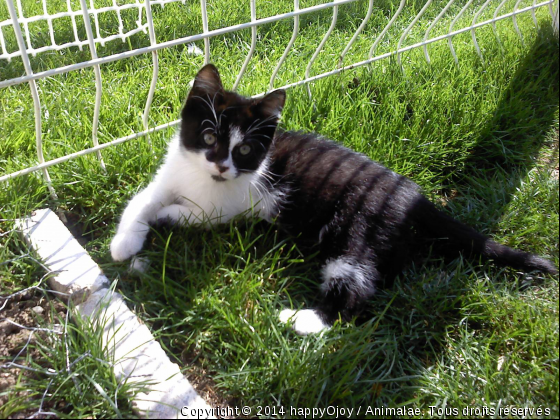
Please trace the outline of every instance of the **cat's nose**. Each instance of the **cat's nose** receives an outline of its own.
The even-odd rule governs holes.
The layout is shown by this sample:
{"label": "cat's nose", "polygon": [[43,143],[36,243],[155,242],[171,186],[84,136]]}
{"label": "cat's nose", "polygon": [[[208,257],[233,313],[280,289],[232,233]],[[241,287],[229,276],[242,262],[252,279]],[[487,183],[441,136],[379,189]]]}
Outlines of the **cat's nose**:
{"label": "cat's nose", "polygon": [[229,168],[228,166],[225,166],[217,164],[218,165],[216,165],[219,172],[222,173],[226,172]]}

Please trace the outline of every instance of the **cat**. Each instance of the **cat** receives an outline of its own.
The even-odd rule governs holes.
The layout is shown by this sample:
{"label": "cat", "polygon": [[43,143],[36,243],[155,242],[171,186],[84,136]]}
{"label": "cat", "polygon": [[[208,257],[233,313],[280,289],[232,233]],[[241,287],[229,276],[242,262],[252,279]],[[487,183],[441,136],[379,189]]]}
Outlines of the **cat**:
{"label": "cat", "polygon": [[199,71],[182,110],[180,129],[169,145],[165,159],[151,183],[128,203],[109,248],[115,261],[126,260],[140,251],[151,225],[161,220],[183,225],[225,223],[240,214],[252,214],[276,224],[289,233],[319,245],[322,268],[321,301],[316,308],[294,311],[288,308],[280,312],[280,321],[290,324],[301,335],[319,332],[328,328],[339,318],[350,321],[374,295],[377,286],[384,277],[398,272],[409,245],[415,237],[436,238],[444,242],[448,251],[469,253],[491,259],[497,263],[528,271],[535,270],[553,274],[557,273],[556,267],[546,259],[499,244],[440,211],[422,194],[417,184],[360,154],[316,134],[282,131],[276,128],[287,96],[284,90],[275,90],[260,99],[250,99],[224,89],[218,70],[209,63]]}

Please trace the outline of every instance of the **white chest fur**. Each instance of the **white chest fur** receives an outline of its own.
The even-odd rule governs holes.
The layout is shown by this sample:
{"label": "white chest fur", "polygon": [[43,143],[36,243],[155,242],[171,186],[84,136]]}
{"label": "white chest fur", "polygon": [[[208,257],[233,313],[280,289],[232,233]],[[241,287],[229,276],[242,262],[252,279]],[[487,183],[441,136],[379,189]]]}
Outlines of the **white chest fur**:
{"label": "white chest fur", "polygon": [[267,163],[266,159],[257,171],[245,174],[223,181],[214,180],[204,153],[189,152],[181,146],[177,136],[170,143],[165,160],[152,182],[129,202],[123,214],[117,230],[117,234],[111,244],[111,252],[114,259],[118,261],[125,260],[141,250],[149,229],[149,224],[159,219],[169,218],[172,222],[195,224],[204,222],[211,223],[224,223],[238,215],[258,216],[270,222],[277,215],[282,195],[271,188],[268,180]]}
{"label": "white chest fur", "polygon": [[172,202],[190,208],[195,212],[202,211],[207,219],[223,223],[237,215],[245,213],[256,215],[270,221],[276,213],[278,206],[279,194],[270,190],[268,182],[263,175],[266,171],[266,160],[258,170],[252,173],[242,174],[235,178],[220,182],[213,179],[209,170],[209,163],[206,159],[204,153],[198,153],[187,151],[180,145],[179,140],[176,136],[170,144],[165,161],[154,179],[155,184],[172,196]]}

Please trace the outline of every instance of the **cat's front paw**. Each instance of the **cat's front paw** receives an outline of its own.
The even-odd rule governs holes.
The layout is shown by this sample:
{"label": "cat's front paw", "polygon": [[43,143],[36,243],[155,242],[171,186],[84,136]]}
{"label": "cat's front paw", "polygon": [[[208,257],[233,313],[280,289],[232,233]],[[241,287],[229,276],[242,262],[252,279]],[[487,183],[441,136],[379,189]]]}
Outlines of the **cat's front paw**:
{"label": "cat's front paw", "polygon": [[142,248],[145,239],[145,235],[141,235],[132,233],[120,233],[115,236],[112,241],[110,247],[112,258],[116,261],[123,261],[138,253]]}
{"label": "cat's front paw", "polygon": [[286,323],[291,322],[292,327],[298,335],[316,334],[331,327],[324,321],[323,318],[317,310],[307,309],[297,311],[289,309],[285,309],[280,312],[279,318],[282,323]]}

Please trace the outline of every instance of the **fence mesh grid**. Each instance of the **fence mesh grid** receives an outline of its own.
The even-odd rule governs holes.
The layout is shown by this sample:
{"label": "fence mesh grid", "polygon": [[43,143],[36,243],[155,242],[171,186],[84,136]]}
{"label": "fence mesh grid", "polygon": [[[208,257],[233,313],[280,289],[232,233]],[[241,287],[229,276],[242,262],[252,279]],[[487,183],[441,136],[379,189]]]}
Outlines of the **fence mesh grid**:
{"label": "fence mesh grid", "polygon": [[[488,0],[477,4],[472,0],[464,2],[451,0],[447,3],[428,0],[402,32],[396,45],[391,45],[388,51],[381,53],[379,47],[407,4],[407,0],[401,0],[385,27],[378,29],[378,35],[372,43],[368,57],[352,63],[345,63],[345,57],[368,24],[375,2],[367,0],[368,8],[354,34],[340,54],[336,68],[312,76],[312,68],[337,23],[339,8],[361,0],[340,0],[303,6],[296,0],[290,11],[272,16],[259,17],[256,0],[250,0],[250,19],[237,24],[211,29],[213,23],[209,18],[207,0],[200,0],[201,32],[158,42],[154,22],[157,18],[157,11],[172,3],[180,3],[182,7],[193,8],[193,4],[182,0],[102,0],[42,0],[36,3],[24,3],[20,0],[5,0],[6,9],[0,9],[0,62],[21,59],[25,72],[24,76],[0,79],[0,88],[25,83],[29,84],[34,100],[37,158],[39,164],[0,176],[0,182],[40,170],[50,187],[48,167],[90,153],[96,153],[103,168],[104,164],[100,151],[105,148],[175,126],[179,121],[173,121],[153,127],[148,126],[150,109],[158,77],[159,66],[158,51],[187,43],[192,50],[201,53],[193,42],[204,40],[204,63],[211,60],[210,39],[251,28],[251,45],[234,84],[234,91],[238,87],[254,54],[259,26],[283,20],[293,21],[294,29],[293,35],[282,56],[271,71],[269,89],[275,88],[275,80],[297,37],[300,16],[328,9],[332,10],[332,23],[309,60],[302,78],[278,87],[290,88],[395,56],[403,69],[401,58],[403,53],[418,48],[423,48],[426,59],[430,63],[428,45],[446,40],[456,64],[458,60],[452,37],[467,32],[471,33],[473,44],[482,61],[484,57],[477,41],[476,30],[488,25],[492,27],[499,43],[496,23],[506,19],[511,20],[521,40],[523,36],[517,24],[517,17],[523,14],[530,14],[536,26],[535,9],[548,8],[553,20],[558,23],[557,1]],[[94,67],[96,91],[92,134],[92,147],[47,161],[43,157],[41,113],[42,105],[35,81],[56,75],[89,67]],[[100,72],[100,65],[151,52],[153,63],[153,75],[142,118],[143,130],[102,144],[98,142],[99,110],[103,85]],[[59,53],[76,48],[90,51],[83,61],[36,72],[30,59],[45,53]],[[429,8],[440,10],[427,29],[421,42],[407,45],[406,38]],[[112,42],[125,43],[136,34],[145,36],[144,46],[106,55],[97,51]],[[448,29],[434,36],[434,28],[454,4],[463,6],[453,19]],[[457,23],[468,10],[475,14],[469,25],[458,27]],[[51,187],[51,195],[57,195]]]}

